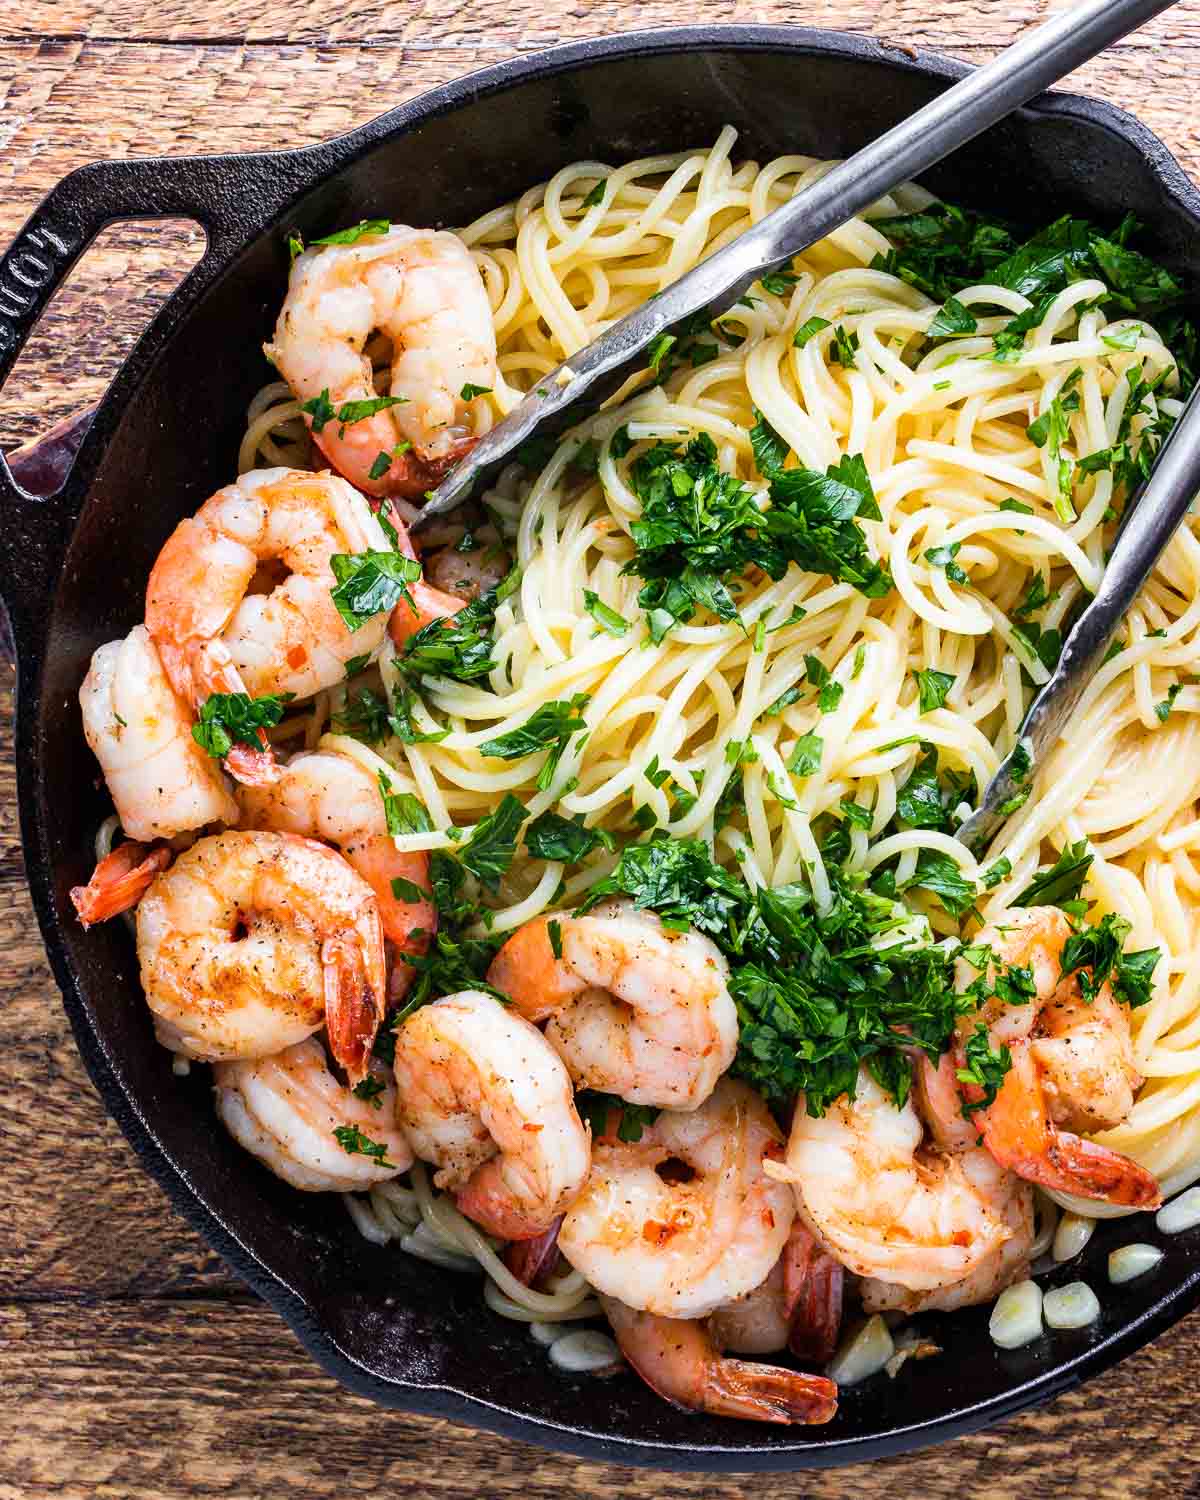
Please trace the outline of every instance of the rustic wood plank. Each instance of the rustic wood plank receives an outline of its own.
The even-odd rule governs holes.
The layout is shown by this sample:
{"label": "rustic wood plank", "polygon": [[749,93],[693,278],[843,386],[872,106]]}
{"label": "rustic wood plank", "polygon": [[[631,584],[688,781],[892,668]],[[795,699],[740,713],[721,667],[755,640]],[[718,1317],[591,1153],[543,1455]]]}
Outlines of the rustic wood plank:
{"label": "rustic wood plank", "polygon": [[[1193,1318],[1103,1380],[1063,1398],[1039,1415],[920,1454],[824,1474],[742,1476],[666,1475],[585,1463],[441,1422],[384,1411],[343,1391],[314,1369],[285,1328],[261,1304],[109,1303],[100,1308],[30,1304],[0,1307],[0,1377],[7,1396],[0,1417],[0,1500],[190,1497],[279,1495],[341,1500],[346,1494],[551,1500],[573,1493],[599,1500],[633,1495],[648,1500],[827,1500],[912,1495],[928,1500],[999,1500],[1018,1492],[1024,1496],[1155,1496],[1190,1493],[1177,1456],[1190,1450],[1200,1425],[1178,1397],[1199,1323]],[[608,1387],[597,1385],[596,1402],[601,1410]]]}
{"label": "rustic wood plank", "polygon": [[[0,34],[7,36],[235,43],[292,41],[345,43],[350,41],[473,49],[509,45],[526,50],[611,30],[614,7],[601,0],[577,0],[569,6],[545,7],[529,0],[502,6],[479,4],[477,0],[348,0],[334,8],[311,0],[162,0],[150,6],[127,0],[36,0],[5,19]],[[1072,0],[1012,0],[1001,6],[986,0],[956,0],[931,7],[925,0],[785,0],[767,5],[754,0],[706,0],[685,17],[671,0],[645,0],[640,5],[625,4],[624,29],[677,25],[683,19],[711,22],[769,22],[869,32],[917,46],[946,49],[981,44],[1001,46]],[[1200,25],[1194,12],[1183,7],[1152,22],[1123,46],[1140,48],[1200,39]]]}

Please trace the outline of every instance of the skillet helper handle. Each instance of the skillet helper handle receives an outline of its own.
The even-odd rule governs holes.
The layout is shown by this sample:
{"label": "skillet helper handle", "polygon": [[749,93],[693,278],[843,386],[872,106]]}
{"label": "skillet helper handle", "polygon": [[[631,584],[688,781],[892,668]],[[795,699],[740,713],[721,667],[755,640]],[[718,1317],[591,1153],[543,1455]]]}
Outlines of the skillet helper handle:
{"label": "skillet helper handle", "polygon": [[[174,296],[195,299],[301,188],[311,166],[304,151],[290,152],[102,161],[79,167],[52,188],[0,259],[0,389],[7,380],[33,328],[78,259],[105,226],[121,220],[184,218],[200,223],[207,236],[206,251]],[[0,592],[19,637],[25,615],[34,635],[64,555],[91,476],[86,431],[91,413],[82,413],[7,458],[0,454]]]}

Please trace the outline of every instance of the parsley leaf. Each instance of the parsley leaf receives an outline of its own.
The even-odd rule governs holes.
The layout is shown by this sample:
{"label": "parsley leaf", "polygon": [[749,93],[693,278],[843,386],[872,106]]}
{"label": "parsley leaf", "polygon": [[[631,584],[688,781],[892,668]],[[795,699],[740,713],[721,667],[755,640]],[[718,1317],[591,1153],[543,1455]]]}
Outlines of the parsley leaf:
{"label": "parsley leaf", "polygon": [[467,382],[461,387],[460,397],[463,401],[468,402],[478,397],[492,393],[492,387],[485,387]]}
{"label": "parsley leaf", "polygon": [[993,1103],[1006,1075],[1012,1066],[1011,1050],[1003,1043],[998,1050],[992,1048],[987,1027],[981,1021],[964,1046],[965,1066],[957,1070],[956,1076],[959,1082],[977,1087],[983,1091],[983,1097],[965,1108],[971,1112],[986,1108]]}
{"label": "parsley leaf", "polygon": [[962,547],[961,541],[926,549],[924,553],[925,559],[933,566],[943,568],[948,578],[960,584],[967,584],[969,580],[968,575],[955,560]]}
{"label": "parsley leaf", "polygon": [[569,700],[557,700],[541,705],[523,726],[480,744],[480,754],[505,760],[520,759],[548,747],[551,752],[536,780],[540,791],[548,788],[561,758],[574,734],[587,726],[579,711],[591,700],[587,693],[578,693]]}
{"label": "parsley leaf", "polygon": [[524,806],[513,794],[507,792],[496,811],[480,820],[469,838],[459,849],[458,858],[490,891],[498,890],[500,880],[511,864],[516,848],[516,838],[527,815]]}
{"label": "parsley leaf", "polygon": [[360,1154],[373,1159],[376,1164],[382,1168],[394,1169],[396,1165],[386,1159],[386,1145],[374,1141],[360,1130],[357,1126],[348,1125],[334,1127],[333,1134],[344,1151],[350,1154]]}
{"label": "parsley leaf", "polygon": [[569,864],[578,864],[596,849],[603,848],[611,852],[615,846],[612,836],[603,829],[584,827],[581,813],[574,819],[567,818],[556,812],[548,810],[532,821],[525,830],[524,844],[532,857]]}
{"label": "parsley leaf", "polygon": [[619,638],[625,635],[630,627],[630,622],[602,601],[596,591],[584,588],[584,607],[602,629],[609,634]]}
{"label": "parsley leaf", "polygon": [[627,1143],[635,1143],[641,1140],[645,1128],[653,1123],[661,1112],[659,1108],[629,1103],[615,1095],[584,1089],[576,1097],[575,1103],[581,1120],[591,1127],[593,1139],[610,1134],[610,1126],[614,1126],[618,1140]]}
{"label": "parsley leaf", "polygon": [[1079,897],[1094,859],[1086,840],[1082,840],[1066,846],[1053,866],[1039,872],[1029,884],[1013,898],[1012,905],[1026,908],[1043,905],[1056,905],[1061,907]]}
{"label": "parsley leaf", "polygon": [[823,754],[823,739],[812,731],[799,738],[787,765],[789,772],[798,777],[806,777],[819,771]]}
{"label": "parsley leaf", "polygon": [[420,563],[395,552],[367,552],[356,554],[334,554],[329,560],[337,584],[331,591],[332,600],[348,630],[355,631],[378,613],[391,611],[402,597],[413,603],[408,585],[420,579],[422,572]]}
{"label": "parsley leaf", "polygon": [[949,296],[933,319],[927,331],[927,338],[938,339],[974,334],[978,328],[977,319],[969,309],[954,296]]}
{"label": "parsley leaf", "polygon": [[519,575],[515,570],[495,588],[481,594],[449,618],[433,620],[414,633],[406,642],[397,664],[407,675],[441,677],[461,682],[471,682],[488,675],[495,666],[492,651],[495,612],[500,602],[511,594],[519,584]]}
{"label": "parsley leaf", "polygon": [[922,669],[915,674],[919,693],[919,711],[922,715],[942,707],[956,680],[955,675],[932,669]]}
{"label": "parsley leaf", "polygon": [[407,834],[428,832],[432,831],[433,825],[427,809],[417,796],[410,793],[396,793],[392,791],[390,779],[381,770],[377,779],[384,808],[387,832],[393,837]]}
{"label": "parsley leaf", "polygon": [[390,221],[382,218],[364,220],[355,225],[313,240],[312,245],[353,245],[364,237],[387,234],[391,227]]}
{"label": "parsley leaf", "polygon": [[211,694],[201,706],[191,732],[193,740],[212,757],[220,759],[229,754],[235,743],[243,743],[261,749],[264,743],[263,731],[278,724],[283,718],[285,705],[293,699],[293,694],[264,695],[255,699],[241,692],[229,694]]}
{"label": "parsley leaf", "polygon": [[792,342],[795,347],[802,348],[806,346],[816,334],[832,326],[829,320],[814,315],[796,329]]}

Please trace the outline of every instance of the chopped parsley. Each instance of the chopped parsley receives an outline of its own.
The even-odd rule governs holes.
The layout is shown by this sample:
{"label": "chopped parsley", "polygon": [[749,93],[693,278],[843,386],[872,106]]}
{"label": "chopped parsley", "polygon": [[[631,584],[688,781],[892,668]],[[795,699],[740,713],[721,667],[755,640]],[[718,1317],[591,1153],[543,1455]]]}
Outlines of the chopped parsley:
{"label": "chopped parsley", "polygon": [[596,591],[584,588],[584,608],[592,617],[600,628],[614,637],[623,637],[630,629],[630,622],[602,601]]}
{"label": "chopped parsley", "polygon": [[587,728],[579,712],[591,700],[587,693],[578,693],[569,700],[557,700],[541,705],[523,726],[481,744],[479,752],[485,756],[508,760],[521,759],[545,748],[550,750],[536,783],[539,790],[548,790],[562,756],[574,734]]}
{"label": "chopped parsley", "polygon": [[524,806],[512,793],[506,793],[498,808],[477,823],[470,837],[458,851],[458,860],[492,892],[498,891],[500,880],[509,868],[515,853],[517,836],[527,816]]}
{"label": "chopped parsley", "polygon": [[982,1092],[982,1098],[963,1107],[968,1112],[984,1109],[992,1104],[1012,1064],[1011,1051],[1005,1043],[997,1049],[992,1048],[987,1027],[981,1021],[963,1048],[965,1065],[956,1071],[958,1082],[978,1087]]}
{"label": "chopped parsley", "polygon": [[1154,969],[1162,955],[1158,947],[1126,954],[1124,945],[1132,924],[1124,917],[1109,912],[1097,924],[1085,927],[1068,938],[1061,957],[1061,974],[1063,978],[1075,974],[1084,1002],[1091,1003],[1109,981],[1117,998],[1135,1008],[1149,1003]]}
{"label": "chopped parsley", "polygon": [[311,241],[315,245],[351,245],[366,237],[387,234],[391,227],[390,221],[382,218],[364,220],[355,225]]}
{"label": "chopped parsley", "polygon": [[956,681],[956,675],[932,669],[922,669],[915,674],[919,696],[919,712],[923,715],[943,706]]}
{"label": "chopped parsley", "polygon": [[482,396],[492,394],[492,388],[474,384],[467,382],[461,387],[460,396],[463,401],[470,401]]}
{"label": "chopped parsley", "polygon": [[977,319],[969,309],[954,296],[949,296],[934,317],[927,331],[927,338],[938,339],[969,335],[977,332],[978,326]]}
{"label": "chopped parsley", "polygon": [[390,714],[387,702],[369,689],[363,689],[354,698],[348,698],[342,709],[331,716],[331,727],[334,732],[355,738],[367,744],[375,744],[383,742],[391,732]]}
{"label": "chopped parsley", "polygon": [[330,422],[340,423],[340,436],[344,436],[346,428],[394,406],[406,403],[407,398],[392,396],[380,396],[345,402],[335,409],[331,402],[329,389],[325,387],[319,395],[302,403],[301,410],[310,417],[313,431],[319,435]]}
{"label": "chopped parsley", "polygon": [[220,759],[228,755],[235,743],[242,743],[261,749],[265,741],[264,731],[277,725],[283,718],[285,705],[295,696],[290,693],[252,697],[245,693],[211,694],[199,708],[197,719],[191,730],[194,741],[212,757]]}
{"label": "chopped parsley", "polygon": [[1013,898],[1012,905],[1025,908],[1043,905],[1056,905],[1064,908],[1078,900],[1094,858],[1085,839],[1065,847],[1053,866],[1038,872],[1034,879]]}
{"label": "chopped parsley", "polygon": [[611,851],[615,846],[611,835],[602,829],[584,827],[581,814],[571,819],[549,809],[528,824],[524,838],[525,846],[532,857],[569,864],[578,864],[596,849],[601,848]]}
{"label": "chopped parsley", "polygon": [[329,561],[337,584],[331,591],[332,600],[348,630],[355,631],[379,613],[391,611],[403,597],[415,609],[408,585],[419,580],[422,574],[420,563],[399,553],[368,551],[356,554],[334,554]]}
{"label": "chopped parsley", "polygon": [[814,315],[797,328],[792,340],[794,347],[804,348],[816,334],[832,326],[829,320]]}
{"label": "chopped parsley", "polygon": [[369,1074],[353,1087],[352,1092],[355,1097],[365,1102],[370,1102],[375,1109],[382,1109],[382,1095],[385,1091],[386,1086],[382,1080],[374,1075]]}
{"label": "chopped parsley", "polygon": [[396,1165],[387,1160],[386,1154],[387,1148],[384,1144],[376,1142],[366,1135],[357,1126],[343,1125],[334,1128],[333,1133],[342,1149],[349,1154],[359,1154],[370,1158],[381,1168],[394,1169]]}
{"label": "chopped parsley", "polygon": [[803,778],[816,773],[820,769],[824,747],[822,738],[813,732],[809,732],[800,737],[787,764],[787,768],[791,774],[799,778]]}
{"label": "chopped parsley", "polygon": [[442,677],[461,682],[471,682],[488,675],[495,666],[492,651],[495,614],[498,605],[516,589],[519,583],[519,573],[513,571],[495,588],[481,594],[452,616],[431,621],[413,634],[406,642],[397,662],[398,667],[408,676]]}
{"label": "chopped parsley", "polygon": [[394,837],[408,834],[430,832],[434,827],[426,806],[413,793],[397,793],[393,791],[391,781],[384,772],[380,771],[377,779],[385,814],[387,833]]}
{"label": "chopped parsley", "polygon": [[925,560],[933,566],[942,568],[949,579],[960,584],[965,584],[969,582],[968,576],[961,566],[955,561],[961,549],[962,542],[956,542],[927,549],[924,553]]}
{"label": "chopped parsley", "polygon": [[641,1140],[645,1128],[653,1124],[661,1111],[656,1107],[633,1104],[614,1095],[585,1089],[577,1095],[575,1102],[581,1120],[590,1127],[594,1139],[609,1134],[609,1127],[616,1115],[615,1130],[618,1140],[627,1143],[635,1143]]}

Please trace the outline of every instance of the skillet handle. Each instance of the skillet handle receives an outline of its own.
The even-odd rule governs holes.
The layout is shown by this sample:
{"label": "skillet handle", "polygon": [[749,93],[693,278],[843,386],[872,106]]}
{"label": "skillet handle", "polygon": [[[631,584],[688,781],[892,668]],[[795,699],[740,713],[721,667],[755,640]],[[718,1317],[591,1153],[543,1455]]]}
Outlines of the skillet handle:
{"label": "skillet handle", "polygon": [[[176,294],[195,296],[214,280],[236,254],[301,189],[312,168],[312,150],[295,152],[103,161],[81,167],[59,181],[31,216],[0,261],[0,388],[7,380],[33,327],[77,260],[102,228],[118,220],[181,217],[199,222],[208,236],[205,254]],[[20,638],[23,614],[28,624],[41,618],[85,494],[89,464],[70,466],[84,434],[77,433],[69,454],[60,439],[56,457],[33,468],[14,454],[16,469],[0,454],[0,589]]]}

